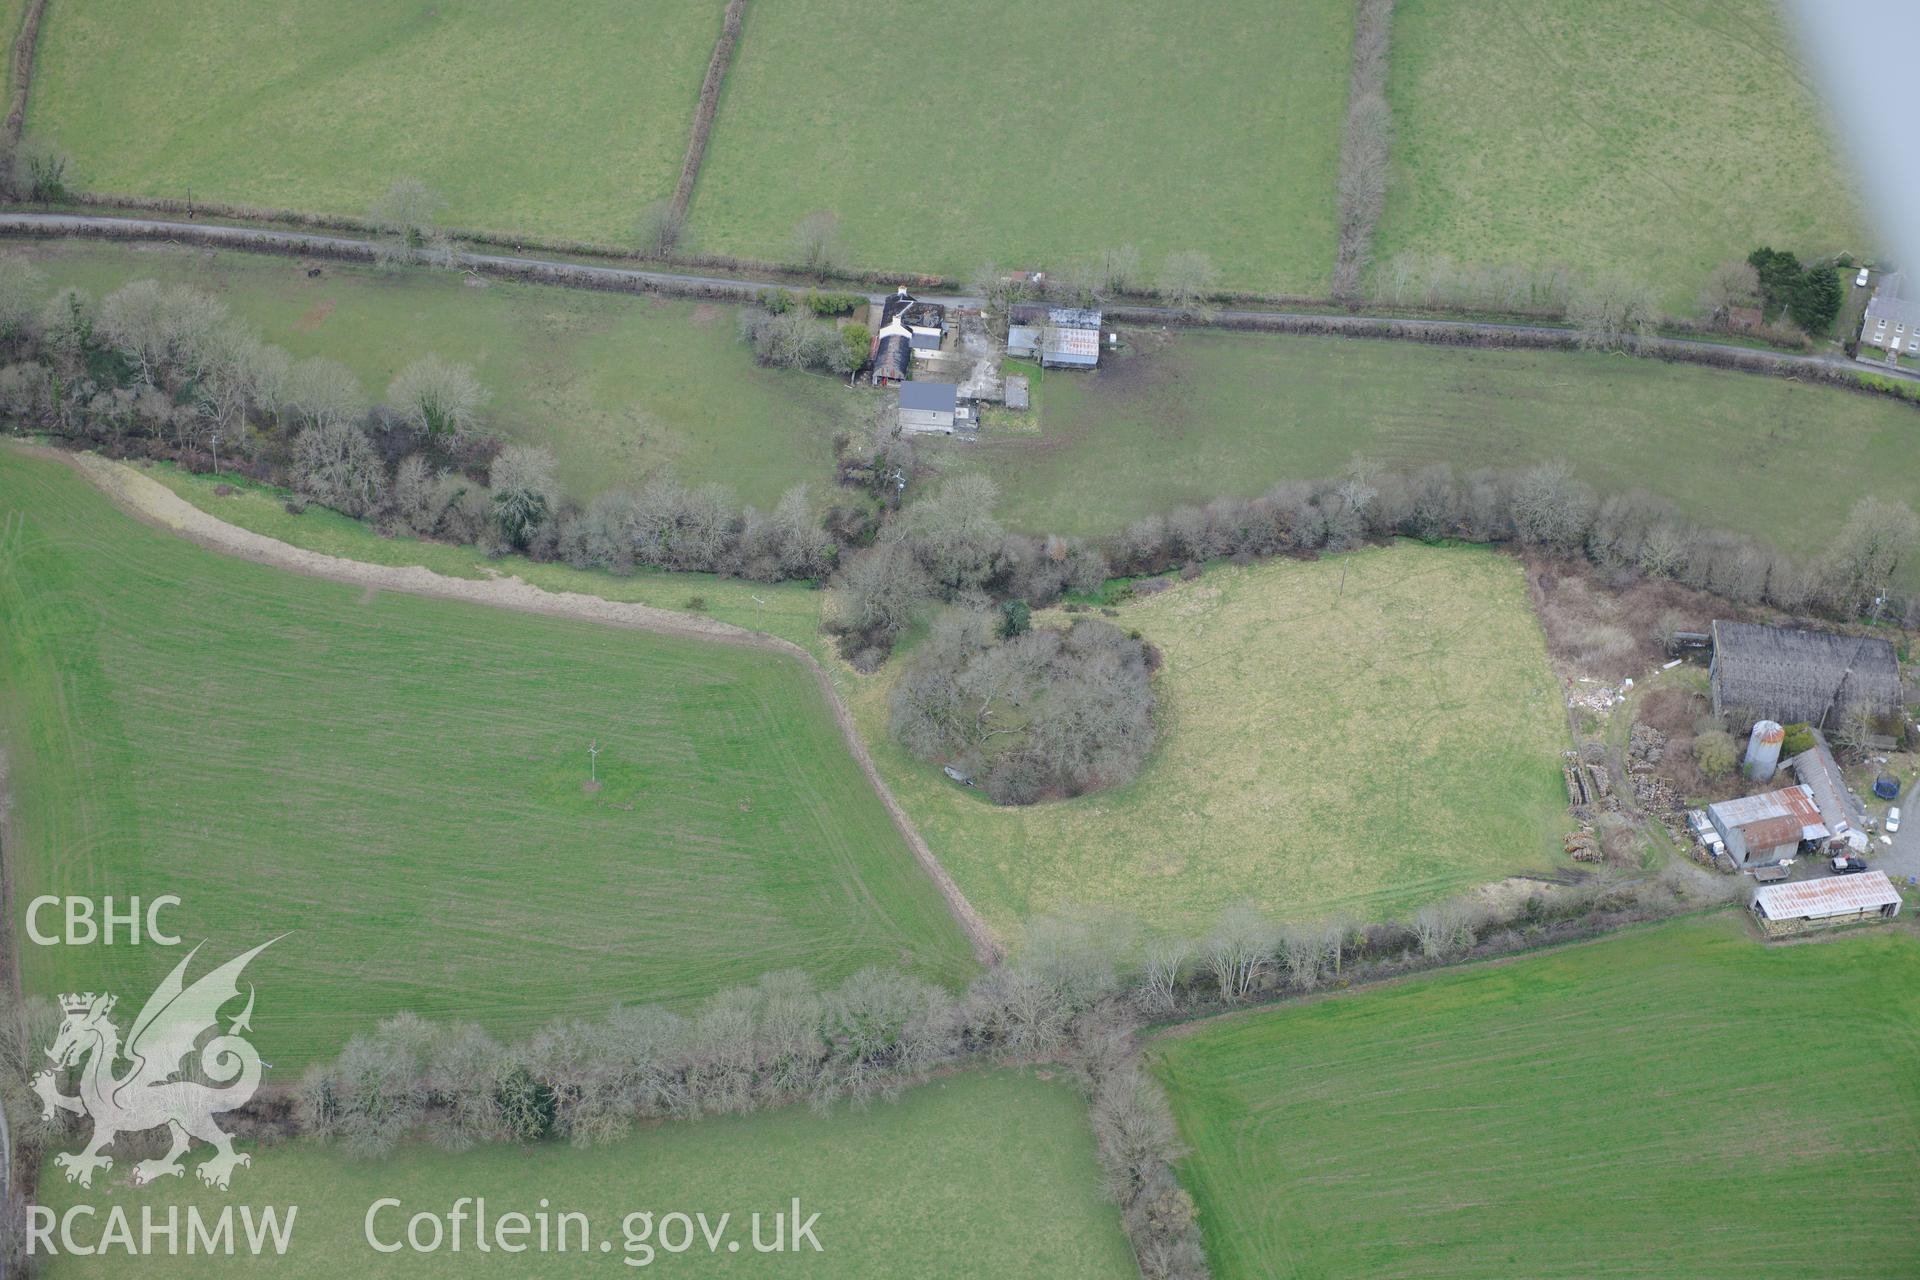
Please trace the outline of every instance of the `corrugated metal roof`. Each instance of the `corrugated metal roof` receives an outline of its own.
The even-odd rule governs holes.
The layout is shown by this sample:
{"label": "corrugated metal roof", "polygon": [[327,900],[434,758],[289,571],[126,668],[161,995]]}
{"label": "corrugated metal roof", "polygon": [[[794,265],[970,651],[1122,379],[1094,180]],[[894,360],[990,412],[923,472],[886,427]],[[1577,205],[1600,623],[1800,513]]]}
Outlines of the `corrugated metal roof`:
{"label": "corrugated metal roof", "polygon": [[1796,815],[1789,813],[1781,814],[1740,824],[1749,854],[1774,849],[1787,844],[1797,844],[1803,837],[1803,825]]}
{"label": "corrugated metal roof", "polygon": [[1819,918],[1879,910],[1889,905],[1898,906],[1903,899],[1882,871],[1869,872],[1761,887],[1755,893],[1755,903],[1769,919]]}

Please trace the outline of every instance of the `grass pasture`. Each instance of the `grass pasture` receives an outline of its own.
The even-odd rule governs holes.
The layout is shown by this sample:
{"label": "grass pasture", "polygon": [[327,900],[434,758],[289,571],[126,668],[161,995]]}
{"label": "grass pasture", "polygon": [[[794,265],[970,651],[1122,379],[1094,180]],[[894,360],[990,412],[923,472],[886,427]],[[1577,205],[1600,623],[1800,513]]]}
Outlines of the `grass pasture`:
{"label": "grass pasture", "polygon": [[719,482],[743,500],[768,510],[791,484],[811,481],[820,497],[833,477],[832,436],[853,413],[848,391],[834,378],[761,369],[736,336],[734,307],[497,282],[474,288],[455,275],[414,271],[393,274],[327,262],[319,279],[308,279],[301,261],[271,256],[62,242],[32,245],[25,251],[49,275],[49,287],[74,283],[100,296],[138,278],[187,283],[211,292],[296,358],[325,355],[353,368],[370,395],[379,399],[398,370],[425,353],[470,363],[492,396],[486,415],[503,435],[553,447],[567,492],[582,498],[611,487],[632,486],[656,468],[669,467],[688,484]]}
{"label": "grass pasture", "polygon": [[1201,578],[1121,606],[1114,625],[1139,632],[1166,654],[1156,684],[1161,740],[1140,775],[1126,787],[1023,809],[997,807],[909,757],[886,736],[887,694],[910,653],[851,691],[857,718],[892,788],[971,902],[1002,930],[1035,913],[1105,909],[1156,926],[1200,932],[1220,909],[1243,899],[1290,918],[1309,918],[1340,907],[1372,919],[1516,871],[1551,866],[1566,822],[1558,758],[1566,729],[1518,565],[1494,552],[1406,544],[1305,563],[1215,566]]}
{"label": "grass pasture", "polygon": [[1171,250],[1205,250],[1235,287],[1324,295],[1334,258],[1339,137],[1351,60],[1353,13],[1349,0],[1298,0],[1275,9],[1208,0],[1173,6],[1135,3],[1100,12],[999,0],[915,10],[911,18],[885,19],[884,59],[848,61],[847,52],[876,21],[873,8],[848,0],[815,0],[810,4],[750,6],[694,201],[691,229],[700,250],[787,261],[795,223],[817,211],[835,212],[848,255],[860,266],[966,275],[984,263],[1058,270],[1076,258],[1131,242],[1153,271]]}
{"label": "grass pasture", "polygon": [[1593,353],[1459,350],[1410,343],[1263,334],[1183,333],[1168,341],[1136,334],[1137,347],[1090,375],[1049,373],[1040,434],[986,434],[981,445],[945,450],[948,466],[982,467],[1001,485],[1003,517],[1015,527],[1078,534],[1107,533],[1140,516],[1223,495],[1253,497],[1278,480],[1336,476],[1358,454],[1400,468],[1449,461],[1461,474],[1479,467],[1512,467],[1561,456],[1603,494],[1642,488],[1666,498],[1701,523],[1793,546],[1805,531],[1793,514],[1809,492],[1910,499],[1911,484],[1888,460],[1908,456],[1920,416],[1909,403],[1738,372]]}
{"label": "grass pasture", "polygon": [[1554,0],[1517,7],[1494,0],[1403,0],[1394,10],[1389,96],[1394,115],[1394,175],[1373,256],[1377,264],[1407,250],[1473,267],[1570,265],[1583,272],[1622,267],[1656,286],[1672,314],[1695,314],[1699,290],[1713,266],[1767,243],[1805,255],[1872,250],[1860,204],[1810,78],[1795,56],[1781,7],[1767,0],[1708,0],[1682,5],[1636,0],[1601,5]]}
{"label": "grass pasture", "polygon": [[[621,1001],[680,1004],[778,968],[803,968],[830,979],[869,964],[906,964],[938,980],[962,979],[972,965],[967,945],[844,745],[814,679],[792,661],[764,652],[369,590],[294,575],[217,555],[123,517],[63,465],[0,451],[0,728],[12,752],[10,856],[16,937],[25,903],[38,894],[181,896],[177,931],[223,955],[291,930],[255,967],[262,996],[256,1024],[264,1057],[293,1073],[372,1020],[399,1010],[478,1021],[511,1035],[560,1015],[594,1015]],[[137,1000],[179,957],[161,948],[21,946],[22,985],[31,992],[110,989]],[[584,792],[587,742],[598,739],[600,793]]]}
{"label": "grass pasture", "polygon": [[[1116,1209],[1104,1199],[1084,1105],[1068,1085],[1005,1071],[949,1077],[908,1091],[899,1102],[821,1117],[800,1109],[652,1127],[621,1143],[582,1152],[552,1145],[526,1149],[491,1147],[456,1155],[417,1146],[379,1163],[355,1162],[332,1150],[298,1142],[264,1151],[236,1175],[234,1193],[209,1192],[188,1175],[147,1190],[116,1185],[110,1198],[138,1219],[141,1204],[196,1204],[212,1214],[229,1202],[299,1206],[292,1245],[272,1270],[287,1277],[550,1276],[637,1274],[871,1278],[1006,1275],[1063,1280],[1137,1276]],[[462,1252],[376,1254],[366,1243],[362,1221],[376,1199],[396,1196],[404,1205],[375,1219],[383,1242],[397,1237],[414,1211],[444,1213],[462,1196],[485,1197],[488,1215],[570,1211],[588,1214],[595,1251],[513,1255],[476,1253],[469,1221]],[[729,1235],[741,1249],[710,1257],[697,1231],[692,1252],[646,1254],[626,1246],[622,1219],[635,1212],[732,1214]],[[822,1249],[761,1255],[751,1250],[751,1213],[767,1215],[763,1239],[772,1239],[771,1216],[798,1195]],[[142,1276],[256,1275],[264,1263],[244,1258],[154,1256],[140,1260]],[[100,1204],[109,1198],[43,1175],[39,1196],[57,1211],[78,1200]],[[55,1278],[100,1275],[103,1260],[59,1258],[44,1273]]]}
{"label": "grass pasture", "polygon": [[1912,1026],[1920,1011],[1920,943],[1906,930],[1765,950],[1732,914],[1677,922],[1579,946],[1272,1011],[1222,1018],[1159,1040],[1154,1051],[1191,1153],[1180,1174],[1197,1201],[1214,1276],[1227,1280],[1277,1276],[1662,1278],[1898,1277],[1912,1274],[1920,1200],[1920,1091]]}
{"label": "grass pasture", "polygon": [[710,0],[593,1],[534,7],[507,0],[447,0],[404,6],[369,0],[294,0],[265,14],[243,0],[191,0],[158,8],[131,0],[50,7],[40,40],[27,128],[60,142],[74,157],[74,175],[85,190],[263,206],[361,216],[396,177],[415,176],[442,194],[449,226],[627,244],[639,209],[673,190],[722,10]]}

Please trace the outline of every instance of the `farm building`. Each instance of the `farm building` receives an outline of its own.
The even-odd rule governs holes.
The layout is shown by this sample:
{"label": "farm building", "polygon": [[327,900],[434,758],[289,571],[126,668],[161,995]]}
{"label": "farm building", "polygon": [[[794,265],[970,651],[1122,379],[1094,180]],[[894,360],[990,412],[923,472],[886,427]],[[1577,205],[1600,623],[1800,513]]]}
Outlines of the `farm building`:
{"label": "farm building", "polygon": [[1018,358],[1038,358],[1043,366],[1089,368],[1098,366],[1102,313],[1096,309],[1052,307],[1045,304],[1017,304],[1009,310],[1008,355]]}
{"label": "farm building", "polygon": [[1901,707],[1901,683],[1896,655],[1890,643],[1876,638],[1843,636],[1824,632],[1719,621],[1714,621],[1711,672],[1713,713],[1833,728],[1855,714],[1878,717],[1896,713]]}
{"label": "farm building", "polygon": [[1821,733],[1813,730],[1814,746],[1788,759],[1784,764],[1812,796],[1820,812],[1823,822],[1835,836],[1842,836],[1860,827],[1864,820],[1864,814],[1849,792],[1841,769]]}
{"label": "farm building", "polygon": [[1709,805],[1707,816],[1738,868],[1774,865],[1794,857],[1802,841],[1821,841],[1830,834],[1811,792],[1801,785]]}
{"label": "farm building", "polygon": [[909,338],[913,356],[917,359],[930,359],[938,356],[941,350],[942,340],[939,334],[914,331]]}
{"label": "farm building", "polygon": [[912,381],[899,383],[898,423],[902,432],[909,434],[953,434],[958,420],[965,411],[960,409],[957,402],[957,388],[955,384]]}
{"label": "farm building", "polygon": [[1920,290],[1907,284],[1904,271],[1883,275],[1866,309],[1860,341],[1864,344],[1881,348],[1889,354],[1920,355],[1920,296],[1915,296]]}
{"label": "farm building", "polygon": [[907,316],[917,301],[902,287],[881,304],[880,324],[876,327],[871,350],[872,380],[875,386],[905,382],[910,375],[913,335]]}
{"label": "farm building", "polygon": [[1762,931],[1770,937],[1787,936],[1822,929],[1897,917],[1903,900],[1883,871],[1871,871],[1857,874],[1766,886],[1757,889],[1751,909]]}

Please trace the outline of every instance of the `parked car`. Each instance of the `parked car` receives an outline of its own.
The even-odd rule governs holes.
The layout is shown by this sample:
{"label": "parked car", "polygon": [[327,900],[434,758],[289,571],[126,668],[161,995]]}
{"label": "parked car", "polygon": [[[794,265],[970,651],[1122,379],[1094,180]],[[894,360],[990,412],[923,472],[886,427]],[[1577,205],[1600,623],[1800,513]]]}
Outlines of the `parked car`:
{"label": "parked car", "polygon": [[1889,811],[1884,827],[1885,832],[1889,834],[1895,833],[1899,830],[1901,818],[1901,809],[1897,806],[1893,806]]}
{"label": "parked car", "polygon": [[1869,268],[1862,266],[1856,276],[1855,283],[1855,287],[1865,287],[1869,279]]}
{"label": "parked car", "polygon": [[1833,858],[1831,862],[1833,873],[1842,875],[1865,872],[1869,869],[1865,860],[1857,855],[1840,855]]}

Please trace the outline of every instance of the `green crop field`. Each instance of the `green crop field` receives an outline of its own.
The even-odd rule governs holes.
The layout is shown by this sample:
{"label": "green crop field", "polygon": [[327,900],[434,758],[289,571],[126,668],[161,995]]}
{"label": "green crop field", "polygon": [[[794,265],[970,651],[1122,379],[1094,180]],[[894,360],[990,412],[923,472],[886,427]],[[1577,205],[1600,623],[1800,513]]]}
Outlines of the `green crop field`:
{"label": "green crop field", "polygon": [[910,653],[852,691],[857,717],[892,788],[972,903],[1003,930],[1034,914],[1104,908],[1149,924],[1198,932],[1224,907],[1243,900],[1290,918],[1310,918],[1340,907],[1370,920],[1511,872],[1552,866],[1567,822],[1558,758],[1566,733],[1557,693],[1517,563],[1490,551],[1405,544],[1326,559],[1211,568],[1202,578],[1124,605],[1113,622],[1162,648],[1166,663],[1155,679],[1162,738],[1139,778],[1120,789],[1024,808],[1000,808],[911,759],[884,735],[888,692]]}
{"label": "green crop field", "polygon": [[[481,1149],[458,1155],[416,1146],[380,1163],[355,1162],[304,1142],[270,1148],[236,1174],[233,1193],[208,1191],[190,1176],[143,1190],[116,1186],[113,1201],[138,1219],[142,1204],[195,1205],[212,1215],[228,1204],[299,1206],[291,1245],[273,1273],[290,1277],[629,1274],[923,1278],[1017,1275],[1040,1280],[1138,1276],[1114,1207],[1103,1198],[1085,1108],[1071,1088],[1027,1074],[1005,1072],[957,1075],[910,1090],[898,1103],[820,1117],[801,1109],[656,1126],[615,1145],[580,1152],[559,1146]],[[378,1254],[367,1244],[364,1223],[370,1205],[385,1196],[403,1201],[375,1217],[376,1239],[392,1243],[415,1211],[445,1214],[459,1197],[485,1197],[489,1219],[514,1211],[586,1214],[592,1251],[478,1254],[469,1220],[462,1252]],[[732,1214],[727,1234],[741,1249],[710,1257],[697,1229],[693,1251],[677,1255],[660,1250],[661,1217],[674,1213]],[[751,1214],[763,1214],[762,1241],[772,1242],[772,1216],[798,1197],[822,1249],[761,1255],[752,1250]],[[242,1258],[157,1256],[139,1260],[143,1277],[257,1275],[266,1263]],[[38,1198],[55,1210],[103,1198],[71,1187],[47,1171]],[[654,1214],[653,1256],[626,1242],[624,1218],[635,1211]],[[98,1275],[117,1258],[51,1259],[51,1277]],[[597,1245],[608,1240],[612,1258],[633,1266],[612,1265]]]}
{"label": "green crop field", "polygon": [[1395,122],[1393,180],[1373,256],[1378,264],[1405,250],[1465,265],[1625,269],[1657,287],[1669,312],[1691,315],[1710,268],[1767,243],[1807,255],[1872,249],[1855,191],[1807,74],[1793,53],[1780,8],[1768,0],[1705,0],[1683,5],[1637,0],[1596,5],[1574,0],[1549,0],[1517,7],[1492,0],[1402,0],[1394,10],[1389,92]]}
{"label": "green crop field", "polygon": [[[769,653],[375,591],[284,573],[212,553],[119,515],[79,477],[57,463],[0,452],[0,727],[12,753],[10,870],[16,938],[25,904],[37,894],[180,896],[177,931],[221,956],[289,931],[257,964],[262,1003],[255,1020],[266,1059],[296,1070],[378,1016],[404,1009],[520,1033],[554,1016],[596,1014],[621,1001],[678,1004],[789,966],[831,978],[869,964],[908,964],[935,979],[959,980],[972,966],[965,942],[844,745],[815,681],[793,661]],[[21,946],[22,981],[30,992],[112,988],[133,1001],[179,959],[165,948]],[[601,792],[586,793],[587,743],[598,740]]]}
{"label": "green crop field", "polygon": [[1223,495],[1252,497],[1279,480],[1337,476],[1357,454],[1397,467],[1450,461],[1460,472],[1564,458],[1603,494],[1642,488],[1668,499],[1700,523],[1803,549],[1811,533],[1803,517],[1808,494],[1836,495],[1842,509],[1858,493],[1910,499],[1911,483],[1889,460],[1907,455],[1920,418],[1912,403],[1742,373],[1601,354],[1447,349],[1410,343],[1256,334],[1186,333],[1165,342],[1150,337],[1091,375],[1048,373],[1038,434],[987,433],[981,445],[940,450],[949,466],[983,467],[1001,485],[1003,517],[1016,527],[1074,534],[1110,533],[1136,517]]}
{"label": "green crop field", "polygon": [[[1335,253],[1339,137],[1351,64],[1353,13],[1349,0],[1300,0],[1277,9],[1213,0],[1176,5],[1127,4],[1124,14],[996,0],[883,16],[854,0],[817,0],[806,5],[751,5],[693,205],[692,230],[701,250],[789,261],[792,228],[809,213],[834,212],[852,261],[870,267],[968,274],[984,263],[1055,269],[1100,250],[1132,243],[1153,271],[1169,251],[1204,250],[1236,287],[1324,295]],[[850,58],[878,22],[885,29],[878,58]]]}
{"label": "green crop field", "polygon": [[686,483],[718,482],[765,510],[793,483],[812,482],[819,499],[833,479],[832,435],[853,417],[853,399],[833,377],[761,369],[736,337],[735,308],[499,282],[476,288],[457,275],[411,271],[393,275],[328,262],[316,280],[295,259],[59,242],[26,250],[55,285],[76,284],[99,296],[139,278],[186,283],[208,290],[297,358],[323,354],[350,366],[377,400],[403,365],[428,352],[472,364],[492,397],[486,416],[507,437],[553,446],[567,492],[582,498],[610,487],[636,485],[652,470],[669,467]]}
{"label": "green crop field", "polygon": [[359,216],[399,176],[416,177],[445,197],[444,220],[459,226],[627,244],[639,209],[673,190],[722,11],[716,0],[595,0],[539,7],[505,0],[447,0],[404,6],[369,0],[295,0],[264,14],[244,0],[189,0],[160,8],[127,0],[50,7],[41,33],[27,130],[54,139],[75,157],[71,176],[86,190],[244,204]]}
{"label": "green crop field", "polygon": [[1734,916],[1671,923],[1599,942],[1259,1014],[1227,1017],[1161,1040],[1154,1050],[1191,1152],[1182,1179],[1196,1197],[1214,1275],[1222,1280],[1273,1276],[1661,1278],[1901,1277],[1912,1274],[1920,1207],[1920,1076],[1912,1031],[1920,1009],[1920,943],[1906,930],[1765,950]]}

